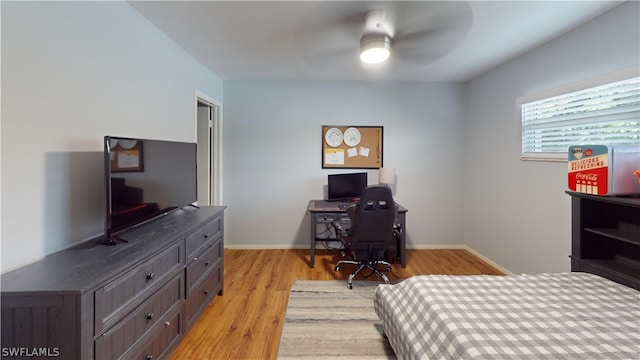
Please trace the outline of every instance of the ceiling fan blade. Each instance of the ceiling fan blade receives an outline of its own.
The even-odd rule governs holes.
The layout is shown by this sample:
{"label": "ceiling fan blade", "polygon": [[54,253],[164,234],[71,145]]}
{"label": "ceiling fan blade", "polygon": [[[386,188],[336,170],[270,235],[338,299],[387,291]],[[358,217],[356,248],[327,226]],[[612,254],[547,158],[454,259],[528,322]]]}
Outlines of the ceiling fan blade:
{"label": "ceiling fan blade", "polygon": [[336,50],[329,51],[319,54],[315,61],[318,66],[323,69],[334,69],[342,65],[339,64],[343,64],[346,58],[358,58],[358,50],[354,51],[353,49],[334,49]]}
{"label": "ceiling fan blade", "polygon": [[473,20],[471,9],[468,4],[461,2],[437,3],[438,5],[433,7],[430,16],[420,19],[414,15],[409,15],[407,20],[397,27],[398,31],[392,42],[393,57],[401,60],[405,58],[416,63],[421,61],[422,65],[432,62],[449,53],[463,42],[471,27]]}
{"label": "ceiling fan blade", "polygon": [[[321,69],[327,69],[327,66],[333,62],[340,60],[344,60],[344,57],[349,56],[357,57],[359,49],[359,39],[358,35],[346,33],[344,28],[337,27],[313,37],[309,36],[305,36],[306,41],[300,41],[295,44],[298,54],[305,62]],[[345,41],[345,38],[352,39],[349,41]]]}
{"label": "ceiling fan blade", "polygon": [[390,17],[395,27],[396,33],[408,33],[423,30],[427,28],[444,28],[452,24],[453,27],[468,26],[473,22],[473,13],[471,7],[467,2],[461,1],[428,1],[426,2],[420,2],[420,7],[410,6],[396,6],[396,12]]}
{"label": "ceiling fan blade", "polygon": [[332,65],[340,60],[344,61],[346,56],[357,59],[362,28],[363,4],[359,2],[320,2],[308,11],[301,19],[293,33],[293,45],[302,60],[311,65],[322,70],[330,70]]}

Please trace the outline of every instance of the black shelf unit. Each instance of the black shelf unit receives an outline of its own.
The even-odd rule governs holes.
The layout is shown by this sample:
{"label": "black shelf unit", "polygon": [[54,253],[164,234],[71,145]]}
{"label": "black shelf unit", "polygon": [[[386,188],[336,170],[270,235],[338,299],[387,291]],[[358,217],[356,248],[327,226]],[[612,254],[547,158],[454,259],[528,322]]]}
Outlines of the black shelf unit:
{"label": "black shelf unit", "polygon": [[634,288],[640,290],[640,197],[598,196],[566,191],[572,198],[572,239],[571,270],[593,273]]}

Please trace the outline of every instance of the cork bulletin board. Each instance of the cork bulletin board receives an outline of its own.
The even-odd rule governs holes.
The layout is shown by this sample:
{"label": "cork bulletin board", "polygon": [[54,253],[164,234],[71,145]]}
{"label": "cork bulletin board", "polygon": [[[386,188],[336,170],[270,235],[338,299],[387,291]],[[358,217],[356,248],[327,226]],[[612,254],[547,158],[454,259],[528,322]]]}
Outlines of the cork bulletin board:
{"label": "cork bulletin board", "polygon": [[322,168],[349,168],[376,169],[382,167],[383,149],[383,126],[344,126],[322,125]]}

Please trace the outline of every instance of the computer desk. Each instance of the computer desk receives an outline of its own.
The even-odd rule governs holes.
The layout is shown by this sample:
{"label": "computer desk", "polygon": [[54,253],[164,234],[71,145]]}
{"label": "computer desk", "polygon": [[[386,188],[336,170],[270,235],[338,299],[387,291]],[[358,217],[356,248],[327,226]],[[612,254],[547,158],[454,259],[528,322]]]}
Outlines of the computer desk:
{"label": "computer desk", "polygon": [[[336,240],[333,238],[317,238],[317,224],[331,225],[334,220],[338,220],[345,228],[350,228],[350,220],[345,209],[339,206],[344,203],[338,201],[316,200],[310,200],[307,210],[311,216],[310,223],[310,243],[311,247],[310,254],[310,267],[314,268],[315,262],[316,241]],[[399,256],[401,265],[404,269],[406,266],[406,214],[408,210],[402,206],[396,203],[398,207],[398,211],[396,219],[396,226],[400,231],[400,237],[397,252]]]}

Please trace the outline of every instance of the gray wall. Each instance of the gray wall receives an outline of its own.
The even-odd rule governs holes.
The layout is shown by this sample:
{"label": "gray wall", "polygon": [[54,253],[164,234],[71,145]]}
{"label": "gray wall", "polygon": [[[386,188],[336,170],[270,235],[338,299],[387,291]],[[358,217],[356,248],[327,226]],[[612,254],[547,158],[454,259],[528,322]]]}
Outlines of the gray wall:
{"label": "gray wall", "polygon": [[[224,200],[229,205],[225,240],[228,246],[253,247],[309,246],[309,220],[305,210],[311,198],[325,198],[327,174],[362,171],[357,169],[341,170],[321,168],[322,125],[367,125],[384,126],[383,166],[397,168],[396,200],[408,209],[408,242],[412,245],[461,245],[463,238],[461,219],[462,210],[463,146],[463,101],[461,85],[428,83],[280,82],[276,81],[254,82],[224,81],[224,137]],[[369,170],[368,183],[378,183],[378,170]]]}
{"label": "gray wall", "polygon": [[640,64],[640,2],[629,2],[615,8],[569,33],[538,48],[475,79],[466,85],[467,100],[466,105],[465,137],[466,153],[464,187],[464,241],[468,246],[515,273],[570,271],[570,197],[563,192],[567,189],[566,163],[519,161],[521,128],[520,110],[516,103],[516,98],[588,79]]}
{"label": "gray wall", "polygon": [[13,268],[102,233],[105,211],[102,147],[103,135],[114,135],[195,142],[195,89],[222,102],[222,81],[196,61],[125,2],[2,2],[2,131],[1,234],[2,270]]}

